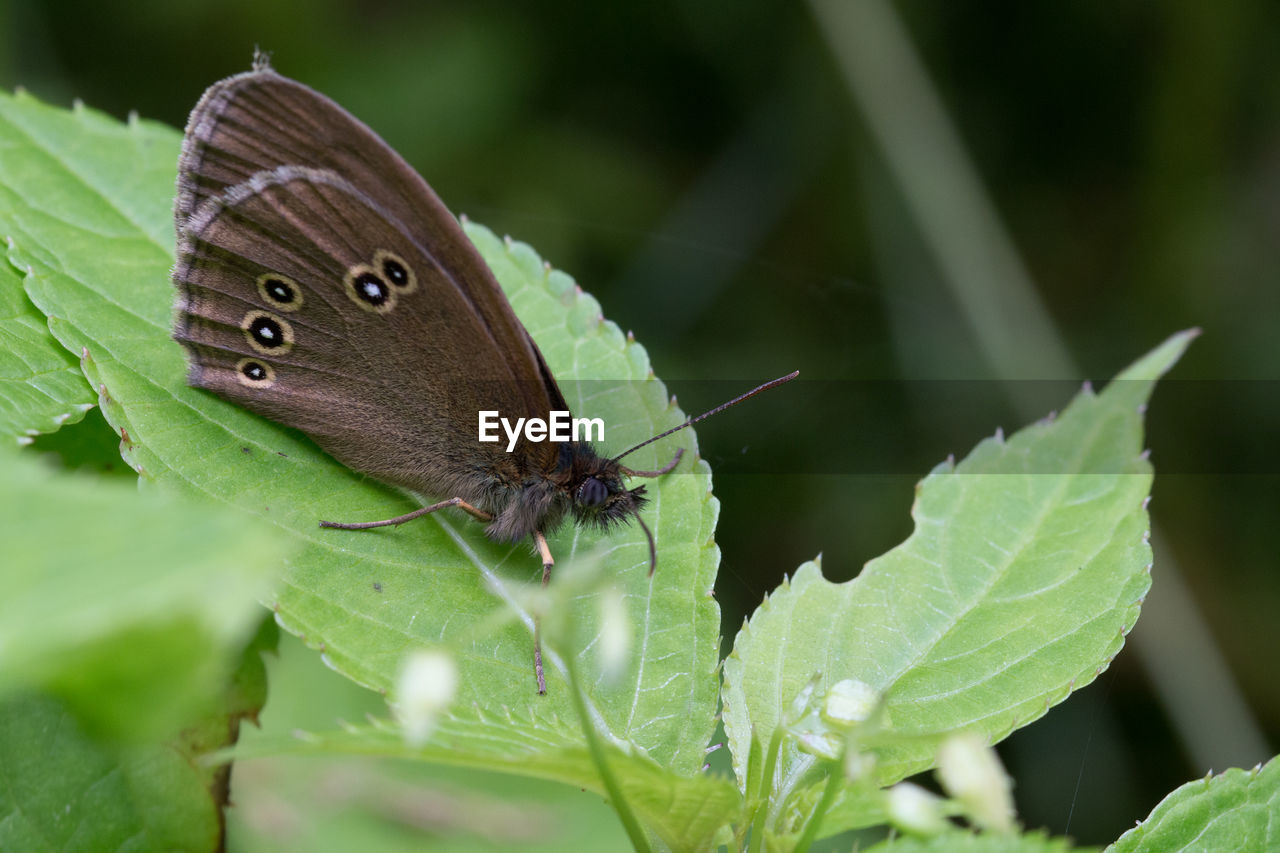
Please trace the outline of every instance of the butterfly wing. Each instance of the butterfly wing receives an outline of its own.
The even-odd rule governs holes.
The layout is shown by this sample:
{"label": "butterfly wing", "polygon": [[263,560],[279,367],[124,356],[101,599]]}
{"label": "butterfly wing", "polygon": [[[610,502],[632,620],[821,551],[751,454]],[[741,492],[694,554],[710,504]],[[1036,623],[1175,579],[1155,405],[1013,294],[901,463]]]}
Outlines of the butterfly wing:
{"label": "butterfly wing", "polygon": [[350,468],[430,494],[462,497],[482,505],[496,475],[514,464],[502,445],[477,442],[477,411],[487,409],[544,417],[551,401],[533,349],[514,352],[455,277],[411,228],[337,173],[325,170],[282,165],[205,200],[186,223],[173,276],[179,288],[175,337],[190,351],[189,383],[212,391],[252,411],[301,430]]}
{"label": "butterfly wing", "polygon": [[[190,382],[310,435],[331,454],[357,470],[434,495],[475,498],[476,465],[492,471],[512,464],[512,456],[476,440],[476,411],[487,407],[515,417],[539,417],[568,407],[547,366],[479,254],[425,181],[373,132],[325,96],[264,67],[221,81],[207,91],[191,115],[181,156],[175,216],[180,244],[174,279],[179,291],[175,337],[191,352]],[[385,255],[389,252],[405,262],[414,284],[406,293],[383,274],[391,304],[375,310],[351,297],[355,268],[381,275]],[[545,470],[554,466],[554,448],[547,444],[516,455]],[[297,303],[278,301],[297,287]],[[373,297],[379,286],[365,278]]]}
{"label": "butterfly wing", "polygon": [[[258,173],[289,165],[331,170],[372,199],[398,221],[407,225],[442,267],[453,272],[455,285],[467,295],[492,331],[519,356],[532,354],[531,364],[553,389],[555,384],[532,343],[483,260],[429,185],[380,137],[331,99],[264,66],[216,83],[206,91],[190,116],[180,159],[175,218],[179,235],[201,204],[245,182]],[[557,389],[552,402],[563,402]]]}

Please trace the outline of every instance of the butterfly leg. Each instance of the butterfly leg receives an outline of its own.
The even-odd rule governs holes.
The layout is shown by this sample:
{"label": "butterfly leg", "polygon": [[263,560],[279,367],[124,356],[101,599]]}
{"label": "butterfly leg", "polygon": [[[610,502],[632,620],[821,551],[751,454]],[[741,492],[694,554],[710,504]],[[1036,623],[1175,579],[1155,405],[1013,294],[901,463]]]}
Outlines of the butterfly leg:
{"label": "butterfly leg", "polygon": [[493,520],[493,516],[489,513],[475,507],[457,496],[394,518],[379,521],[355,523],[344,523],[325,521],[320,521],[320,526],[324,528],[351,530],[359,530],[398,525],[448,507],[458,507],[481,521],[488,522]]}
{"label": "butterfly leg", "polygon": [[[542,659],[542,648],[540,634],[540,619],[535,612],[534,621],[535,647],[534,652],[535,674],[539,696],[546,694],[546,685]],[[554,562],[547,541],[541,531],[534,529],[533,536],[543,564],[542,587],[546,589]]]}

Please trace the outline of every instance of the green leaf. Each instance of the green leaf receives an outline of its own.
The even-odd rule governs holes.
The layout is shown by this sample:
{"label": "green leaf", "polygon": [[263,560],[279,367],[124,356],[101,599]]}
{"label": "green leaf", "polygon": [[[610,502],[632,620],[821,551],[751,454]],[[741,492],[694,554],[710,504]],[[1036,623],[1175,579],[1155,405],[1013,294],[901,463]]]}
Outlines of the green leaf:
{"label": "green leaf", "polygon": [[1271,850],[1280,849],[1280,759],[1274,758],[1264,766],[1247,771],[1233,768],[1217,776],[1187,783],[1174,791],[1158,804],[1145,821],[1127,832],[1107,849],[1108,853],[1134,853],[1138,851]]}
{"label": "green leaf", "polygon": [[[465,700],[489,708],[509,707],[530,718],[571,712],[560,660],[549,660],[549,696],[538,698],[533,691],[531,617],[490,630],[490,616],[501,606],[520,608],[520,593],[540,578],[540,567],[526,545],[500,546],[487,541],[476,521],[445,512],[402,528],[361,533],[317,529],[318,519],[360,520],[392,517],[418,505],[401,493],[358,476],[323,454],[306,438],[185,385],[183,350],[170,340],[172,233],[168,219],[179,136],[167,128],[139,121],[123,126],[88,110],[60,111],[19,96],[0,98],[0,185],[5,187],[0,229],[11,237],[14,263],[34,270],[25,287],[62,344],[73,353],[89,350],[83,367],[94,387],[104,387],[103,414],[124,437],[125,461],[165,488],[202,495],[267,520],[303,550],[288,562],[284,583],[272,604],[282,625],[322,650],[333,667],[374,690],[390,688],[400,658],[413,646],[446,643],[459,655]],[[718,608],[711,595],[719,553],[712,540],[718,505],[710,495],[709,468],[690,452],[677,472],[649,485],[648,521],[659,543],[660,569],[649,577],[646,540],[636,527],[615,532],[604,545],[604,570],[616,578],[636,632],[632,665],[617,681],[590,684],[588,698],[596,723],[610,740],[635,743],[656,760],[685,775],[698,771],[712,727],[717,694]],[[517,312],[538,343],[576,413],[606,419],[606,450],[618,451],[685,418],[652,375],[645,352],[601,316],[599,305],[522,244],[501,242],[481,227],[467,230],[493,267]],[[598,534],[569,527],[550,539],[554,555],[563,563],[597,546]],[[694,435],[689,430],[637,454],[632,465],[657,466],[679,446],[694,448]],[[576,602],[577,637],[593,638],[599,631],[596,599]],[[589,640],[581,668],[591,672]]]}
{"label": "green leaf", "polygon": [[7,263],[0,262],[0,434],[28,442],[33,435],[54,432],[62,425],[79,421],[93,406],[96,398],[80,370],[76,359],[55,341],[49,331],[46,319],[29,301],[22,287],[22,275]]}
{"label": "green leaf", "polygon": [[216,850],[221,836],[219,804],[206,785],[208,771],[194,766],[187,756],[166,746],[146,745],[107,747],[81,729],[79,719],[51,697],[25,694],[0,699],[0,834],[0,849],[34,853],[112,850]]}
{"label": "green leaf", "polygon": [[[301,734],[288,741],[258,738],[231,751],[237,761],[272,755],[335,754],[411,758],[453,767],[499,770],[582,787],[600,793],[605,793],[575,726],[556,719],[527,720],[506,714],[500,716],[473,709],[464,709],[442,720],[428,745],[414,751],[405,747],[397,727],[389,724],[355,727],[339,732]],[[673,850],[706,850],[725,824],[739,816],[742,798],[730,781],[710,775],[676,776],[632,748],[613,746],[606,748],[607,757],[634,812]]]}
{"label": "green leaf", "polygon": [[[877,736],[875,780],[884,785],[932,765],[938,743],[948,734],[963,729],[979,732],[993,742],[1033,720],[1102,671],[1119,650],[1149,586],[1149,524],[1145,506],[1152,474],[1142,448],[1142,411],[1156,378],[1174,363],[1193,335],[1183,332],[1127,370],[1100,395],[1086,387],[1060,416],[1029,427],[1006,440],[1001,435],[982,441],[962,463],[940,465],[919,485],[912,513],[916,529],[904,543],[868,564],[856,579],[839,585],[824,579],[817,561],[805,564],[757,610],[738,635],[725,667],[724,722],[739,779],[748,778],[746,763],[752,736],[766,740],[798,693],[817,672],[820,693],[844,678],[863,681],[884,696],[882,727]],[[792,792],[812,802],[818,761],[787,740],[775,776],[775,815]],[[845,828],[833,813],[823,825],[824,835]]]}
{"label": "green leaf", "polygon": [[0,582],[0,694],[39,687],[58,694],[90,730],[118,737],[139,738],[167,735],[207,705],[224,687],[236,657],[263,615],[257,600],[267,595],[288,543],[280,542],[267,528],[237,514],[177,502],[123,483],[57,475],[34,460],[9,451],[0,455],[0,518],[5,519],[5,567]]}

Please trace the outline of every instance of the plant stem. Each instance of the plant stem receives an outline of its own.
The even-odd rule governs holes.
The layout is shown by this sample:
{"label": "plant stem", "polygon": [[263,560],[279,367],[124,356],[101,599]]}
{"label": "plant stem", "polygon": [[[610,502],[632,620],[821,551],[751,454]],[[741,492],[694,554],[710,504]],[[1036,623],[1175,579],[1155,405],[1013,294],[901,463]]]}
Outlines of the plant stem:
{"label": "plant stem", "polygon": [[768,816],[769,798],[772,788],[775,768],[782,741],[783,730],[780,724],[772,734],[754,805],[755,813],[752,825],[748,853],[758,853],[762,850],[765,825]]}
{"label": "plant stem", "polygon": [[832,767],[822,796],[806,824],[805,830],[794,849],[794,853],[806,853],[812,843],[816,839],[817,833],[827,812],[834,801],[843,780],[843,756],[841,761]]}
{"label": "plant stem", "polygon": [[648,838],[626,799],[618,782],[607,762],[603,746],[589,718],[573,655],[568,653],[564,658],[568,677],[571,697],[581,722],[590,755],[599,774],[607,794],[625,829],[635,850],[641,853],[652,853],[652,849]]}

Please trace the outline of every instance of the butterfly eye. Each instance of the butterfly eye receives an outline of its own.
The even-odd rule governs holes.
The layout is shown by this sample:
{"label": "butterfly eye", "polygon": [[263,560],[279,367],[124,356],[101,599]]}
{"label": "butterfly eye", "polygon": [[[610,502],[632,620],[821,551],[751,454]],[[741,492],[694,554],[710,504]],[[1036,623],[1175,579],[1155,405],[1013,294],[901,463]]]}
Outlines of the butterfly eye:
{"label": "butterfly eye", "polygon": [[283,311],[290,312],[297,311],[301,306],[303,301],[302,292],[297,283],[286,277],[272,273],[268,273],[259,277],[257,281],[257,287],[260,294],[266,302]]}
{"label": "butterfly eye", "polygon": [[416,287],[416,278],[411,268],[404,259],[386,250],[379,250],[374,256],[374,267],[380,270],[387,281],[395,288],[403,293],[412,292]]}
{"label": "butterfly eye", "polygon": [[368,311],[379,313],[387,313],[395,307],[396,296],[391,287],[383,277],[366,265],[359,265],[349,270],[345,279],[346,292],[355,304]]}
{"label": "butterfly eye", "polygon": [[371,305],[378,306],[387,301],[389,295],[385,283],[378,277],[371,273],[364,273],[356,278],[354,284],[358,297]]}
{"label": "butterfly eye", "polygon": [[290,350],[294,341],[292,328],[289,323],[264,311],[251,311],[245,315],[241,325],[250,346],[256,351],[265,355],[274,354],[282,354]]}
{"label": "butterfly eye", "polygon": [[242,359],[237,366],[237,378],[243,385],[253,388],[261,388],[270,387],[275,382],[275,374],[271,367],[258,360],[250,359]]}
{"label": "butterfly eye", "polygon": [[607,486],[601,481],[594,477],[588,477],[579,487],[577,498],[578,503],[587,507],[599,507],[607,500],[609,493]]}

